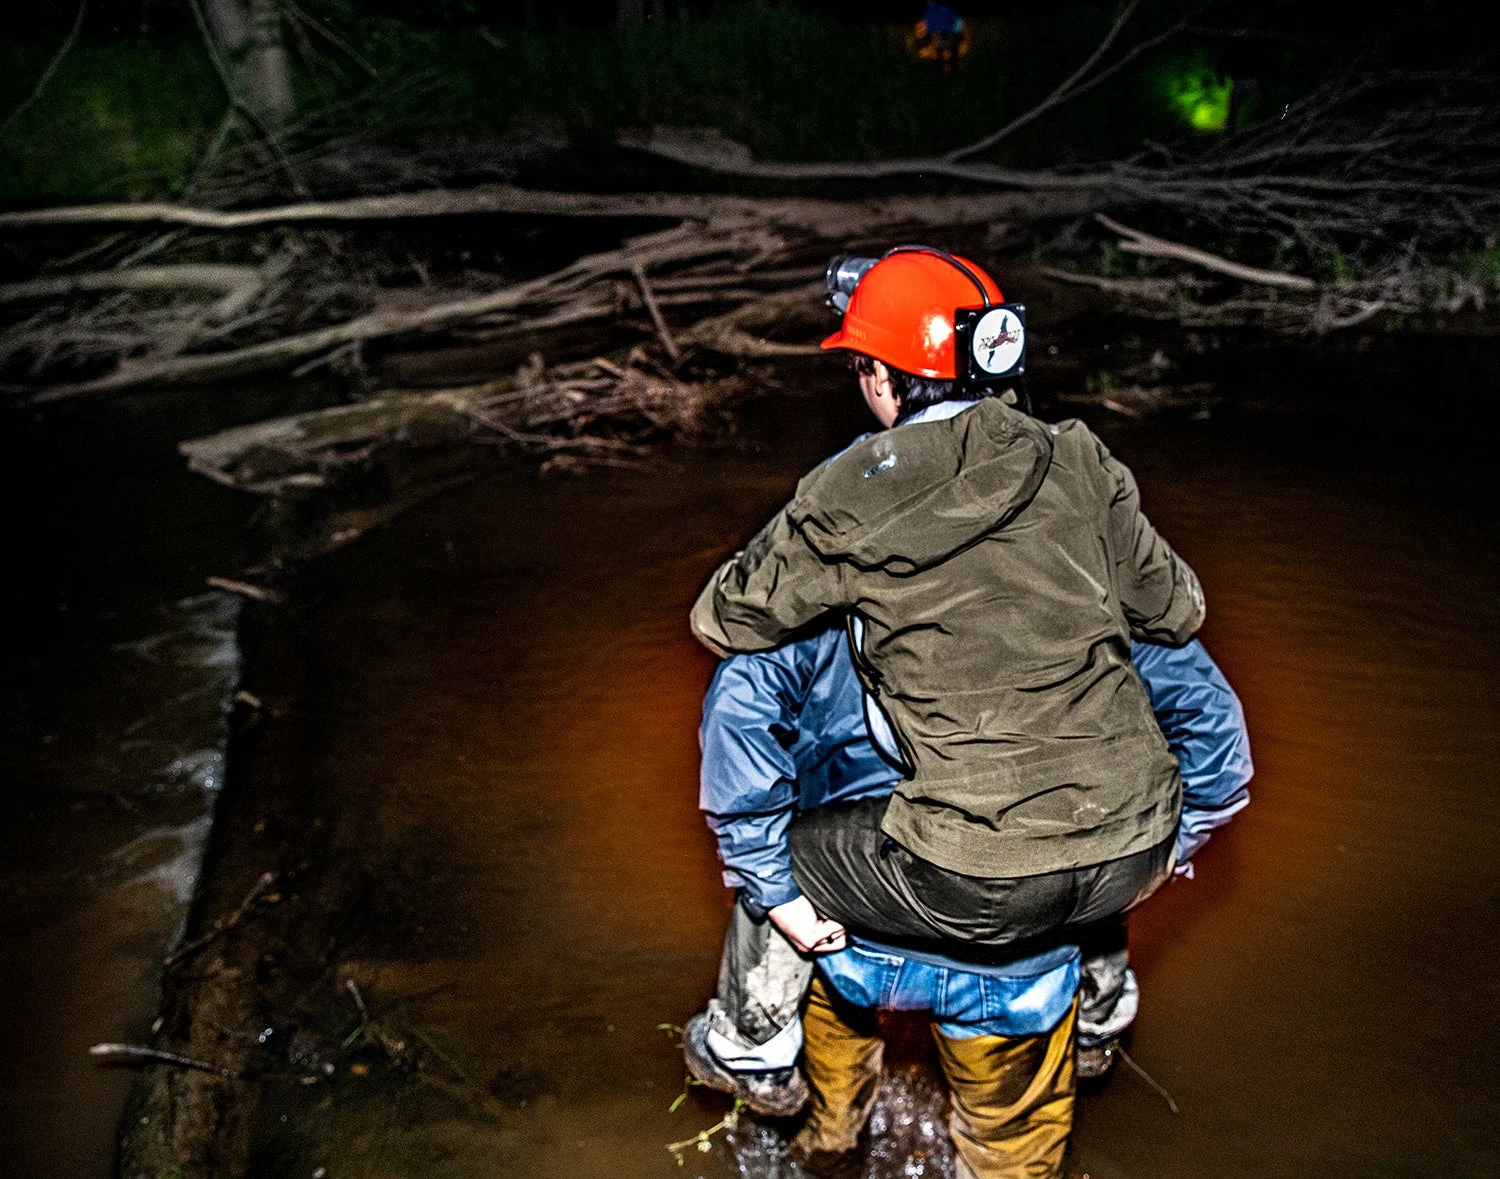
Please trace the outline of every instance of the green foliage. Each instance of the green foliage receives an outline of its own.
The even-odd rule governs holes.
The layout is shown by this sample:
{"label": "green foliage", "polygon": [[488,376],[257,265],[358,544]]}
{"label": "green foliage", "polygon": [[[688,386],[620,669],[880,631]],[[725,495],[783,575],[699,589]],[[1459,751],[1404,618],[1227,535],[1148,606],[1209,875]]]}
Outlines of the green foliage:
{"label": "green foliage", "polygon": [[1463,275],[1483,285],[1500,288],[1500,245],[1493,239],[1488,239],[1483,249],[1471,252],[1460,258],[1457,270]]}
{"label": "green foliage", "polygon": [[1109,277],[1114,277],[1124,274],[1127,270],[1125,256],[1123,252],[1115,241],[1105,238],[1100,244],[1099,274]]}
{"label": "green foliage", "polygon": [[1326,272],[1330,280],[1337,285],[1349,282],[1358,277],[1358,268],[1354,259],[1345,254],[1343,250],[1335,245],[1330,251],[1326,259]]}
{"label": "green foliage", "polygon": [[[211,66],[196,43],[125,41],[107,45],[78,47],[65,61],[43,97],[24,113],[0,144],[0,195],[11,200],[109,195],[142,196],[178,190],[197,161],[223,108],[222,92]],[[40,77],[56,47],[11,41],[0,46],[0,109],[14,110]]]}

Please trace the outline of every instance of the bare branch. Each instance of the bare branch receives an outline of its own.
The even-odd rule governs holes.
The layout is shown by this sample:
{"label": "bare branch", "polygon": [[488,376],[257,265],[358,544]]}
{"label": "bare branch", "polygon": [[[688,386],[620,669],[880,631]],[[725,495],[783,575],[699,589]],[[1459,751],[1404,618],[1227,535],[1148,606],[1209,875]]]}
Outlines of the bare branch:
{"label": "bare branch", "polygon": [[1318,285],[1311,279],[1293,274],[1248,266],[1196,248],[1156,237],[1120,224],[1102,213],[1095,213],[1095,220],[1122,237],[1118,247],[1125,252],[1146,256],[1176,259],[1247,282],[1299,291],[1314,291]]}
{"label": "bare branch", "polygon": [[1078,69],[1060,84],[1043,100],[996,131],[972,143],[946,153],[940,158],[953,162],[986,150],[1070,97],[1069,90],[1089,73],[1114,42],[1139,5],[1140,0],[1130,0],[1114,22],[1104,38]]}
{"label": "bare branch", "polygon": [[631,272],[638,286],[644,305],[650,316],[661,343],[675,364],[680,363],[682,358],[682,352],[672,335],[649,284],[644,268],[639,262],[631,266]]}
{"label": "bare branch", "polygon": [[10,114],[0,126],[0,138],[8,133],[20,116],[33,105],[50,82],[76,43],[83,26],[88,0],[80,0],[78,11],[70,31],[63,44],[54,56],[31,92]]}
{"label": "bare branch", "polygon": [[768,200],[733,196],[660,193],[589,194],[529,190],[508,186],[489,186],[457,190],[438,189],[415,193],[325,201],[310,201],[256,209],[227,211],[159,202],[131,202],[52,208],[0,213],[0,231],[70,226],[169,225],[225,232],[264,228],[269,226],[505,214],[595,218],[646,218],[712,220],[765,220],[839,237],[852,220],[912,221],[929,224],[972,225],[1043,211],[1061,216],[1088,211],[1087,202],[1045,197],[1039,200],[1012,193],[983,193],[940,197],[892,196],[856,203],[806,198]]}
{"label": "bare branch", "polygon": [[245,1074],[240,1071],[216,1065],[210,1062],[180,1054],[138,1045],[119,1043],[98,1043],[88,1049],[90,1056],[109,1061],[138,1062],[157,1062],[209,1073],[231,1080],[242,1079]]}
{"label": "bare branch", "polygon": [[62,275],[0,286],[0,304],[15,302],[58,299],[85,292],[113,291],[158,292],[200,291],[225,295],[259,289],[261,282],[259,271],[252,267],[198,263],[145,267],[135,267],[73,275]]}

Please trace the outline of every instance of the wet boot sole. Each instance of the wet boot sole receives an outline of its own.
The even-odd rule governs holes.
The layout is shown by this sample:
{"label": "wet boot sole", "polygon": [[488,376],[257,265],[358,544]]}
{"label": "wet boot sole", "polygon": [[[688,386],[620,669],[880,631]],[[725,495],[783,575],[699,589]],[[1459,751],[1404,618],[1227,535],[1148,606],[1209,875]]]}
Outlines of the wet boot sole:
{"label": "wet boot sole", "polygon": [[700,1013],[688,1021],[683,1033],[684,1060],[690,1075],[702,1085],[734,1096],[756,1113],[768,1117],[791,1117],[800,1110],[808,1098],[806,1083],[796,1069],[787,1070],[789,1077],[786,1083],[775,1082],[762,1073],[730,1071],[720,1063],[707,1045],[708,1017]]}

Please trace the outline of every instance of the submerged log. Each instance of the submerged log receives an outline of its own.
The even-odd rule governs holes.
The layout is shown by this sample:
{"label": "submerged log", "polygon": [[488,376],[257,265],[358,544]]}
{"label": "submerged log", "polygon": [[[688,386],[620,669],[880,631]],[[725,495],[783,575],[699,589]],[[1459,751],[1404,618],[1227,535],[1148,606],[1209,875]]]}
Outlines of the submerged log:
{"label": "submerged log", "polygon": [[437,391],[391,391],[363,401],[245,425],[181,443],[178,448],[192,470],[224,485],[261,494],[282,495],[325,486],[334,470],[364,457],[366,447],[377,441],[432,444],[464,441],[480,428],[473,415],[484,402],[515,389],[514,378],[501,381]]}
{"label": "submerged log", "polygon": [[538,356],[514,374],[491,382],[429,390],[394,390],[357,402],[245,425],[179,444],[190,469],[226,486],[271,496],[295,495],[327,486],[343,472],[389,447],[446,447],[471,441],[497,443],[548,457],[566,456],[581,463],[617,462],[641,456],[643,440],[661,434],[696,440],[712,429],[710,410],[742,393],[750,384],[744,377],[704,375],[692,381],[680,379],[635,349],[622,365],[602,357],[545,370]]}

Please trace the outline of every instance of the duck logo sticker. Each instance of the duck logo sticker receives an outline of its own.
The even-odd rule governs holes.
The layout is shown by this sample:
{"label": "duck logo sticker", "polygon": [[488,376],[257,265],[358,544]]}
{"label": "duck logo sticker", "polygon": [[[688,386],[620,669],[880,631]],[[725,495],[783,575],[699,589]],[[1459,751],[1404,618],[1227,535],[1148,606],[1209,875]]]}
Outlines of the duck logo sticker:
{"label": "duck logo sticker", "polygon": [[1025,330],[1023,321],[1010,308],[996,307],[985,313],[974,327],[971,346],[975,363],[983,373],[991,375],[1006,373],[1015,367],[1021,359],[1025,345]]}

